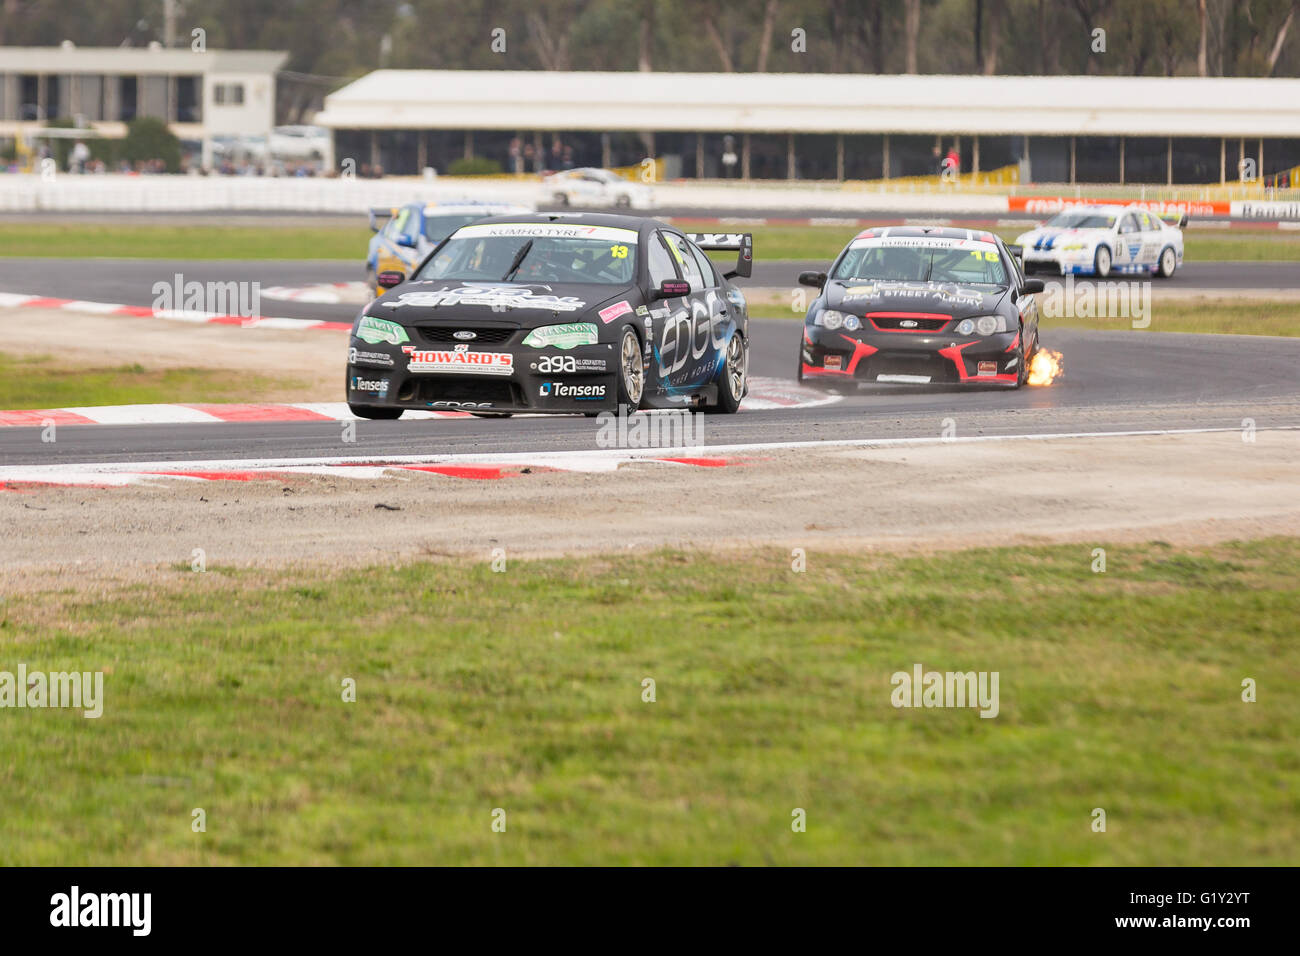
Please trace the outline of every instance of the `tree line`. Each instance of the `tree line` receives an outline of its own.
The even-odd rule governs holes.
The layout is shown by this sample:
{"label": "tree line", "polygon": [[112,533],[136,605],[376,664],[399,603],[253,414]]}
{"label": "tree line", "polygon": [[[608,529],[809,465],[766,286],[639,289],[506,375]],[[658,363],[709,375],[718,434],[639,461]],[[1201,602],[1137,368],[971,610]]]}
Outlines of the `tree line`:
{"label": "tree line", "polygon": [[80,46],[147,46],[151,41],[188,48],[198,28],[208,48],[286,50],[291,54],[287,69],[332,86],[377,68],[659,71],[1285,76],[1300,75],[1298,0],[273,0],[0,0],[0,45],[44,46],[70,40]]}

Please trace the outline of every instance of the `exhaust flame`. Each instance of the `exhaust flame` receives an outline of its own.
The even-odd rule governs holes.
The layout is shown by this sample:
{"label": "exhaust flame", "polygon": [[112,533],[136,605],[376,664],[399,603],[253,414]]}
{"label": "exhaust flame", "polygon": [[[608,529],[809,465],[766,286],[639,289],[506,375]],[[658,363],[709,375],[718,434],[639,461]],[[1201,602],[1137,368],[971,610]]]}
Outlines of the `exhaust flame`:
{"label": "exhaust flame", "polygon": [[1027,384],[1031,386],[1045,386],[1050,385],[1063,374],[1063,357],[1061,352],[1043,348],[1038,348],[1031,359],[1027,380]]}

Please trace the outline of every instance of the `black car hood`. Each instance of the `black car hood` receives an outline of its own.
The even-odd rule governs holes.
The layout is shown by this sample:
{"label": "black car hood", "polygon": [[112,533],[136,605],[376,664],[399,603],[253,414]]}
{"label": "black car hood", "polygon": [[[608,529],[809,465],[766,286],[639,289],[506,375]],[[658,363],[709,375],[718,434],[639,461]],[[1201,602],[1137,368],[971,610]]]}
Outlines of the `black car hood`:
{"label": "black car hood", "polygon": [[868,280],[833,280],[828,281],[824,291],[826,307],[860,316],[876,312],[933,312],[960,318],[989,314],[995,311],[1008,291],[943,282]]}
{"label": "black car hood", "polygon": [[[564,322],[593,321],[601,308],[609,304],[620,314],[631,313],[641,299],[634,287],[615,287],[587,284],[514,283],[440,280],[435,281],[404,283],[369,304],[364,314],[397,321],[407,325],[444,322],[491,321],[513,323],[525,328]],[[620,300],[628,303],[626,309],[619,306]]]}

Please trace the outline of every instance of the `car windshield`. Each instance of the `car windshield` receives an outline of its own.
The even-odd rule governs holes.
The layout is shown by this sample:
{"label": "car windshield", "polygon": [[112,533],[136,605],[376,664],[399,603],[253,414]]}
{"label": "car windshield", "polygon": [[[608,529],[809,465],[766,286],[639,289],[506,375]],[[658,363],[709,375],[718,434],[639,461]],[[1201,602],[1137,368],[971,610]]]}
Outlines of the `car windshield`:
{"label": "car windshield", "polygon": [[423,231],[426,238],[434,242],[438,242],[455,232],[458,228],[467,225],[492,214],[488,212],[465,214],[425,215]]}
{"label": "car windshield", "polygon": [[1112,228],[1116,220],[1114,215],[1073,211],[1065,211],[1057,214],[1045,224],[1055,228]]}
{"label": "car windshield", "polygon": [[921,281],[1003,286],[1007,284],[1006,272],[996,245],[990,242],[936,238],[901,238],[894,239],[856,239],[834,269],[831,278],[851,280]]}
{"label": "car windshield", "polygon": [[414,278],[424,280],[511,280],[532,283],[587,283],[626,286],[634,281],[636,265],[637,232],[619,228],[551,223],[525,223],[521,224],[486,224],[465,226],[458,231],[419,269]]}

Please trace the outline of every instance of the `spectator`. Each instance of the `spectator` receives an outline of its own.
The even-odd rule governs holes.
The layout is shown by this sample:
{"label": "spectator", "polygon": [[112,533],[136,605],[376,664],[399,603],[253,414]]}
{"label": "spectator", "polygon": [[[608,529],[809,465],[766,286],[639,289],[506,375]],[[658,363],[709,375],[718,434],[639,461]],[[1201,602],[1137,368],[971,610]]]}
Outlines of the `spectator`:
{"label": "spectator", "polygon": [[945,169],[950,171],[949,175],[955,177],[960,171],[960,157],[958,152],[954,143],[950,148],[944,161],[944,165]]}
{"label": "spectator", "polygon": [[84,174],[86,171],[86,165],[90,158],[90,150],[83,141],[77,140],[70,152],[69,159],[69,171],[78,174]]}

